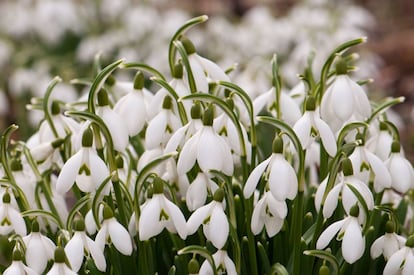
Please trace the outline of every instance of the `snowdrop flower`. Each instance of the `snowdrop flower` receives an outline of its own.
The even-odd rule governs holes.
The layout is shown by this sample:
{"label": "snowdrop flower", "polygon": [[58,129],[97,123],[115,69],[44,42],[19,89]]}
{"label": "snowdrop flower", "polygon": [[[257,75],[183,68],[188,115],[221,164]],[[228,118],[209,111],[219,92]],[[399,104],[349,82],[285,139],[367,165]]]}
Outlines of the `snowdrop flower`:
{"label": "snowdrop flower", "polygon": [[74,224],[74,229],[75,233],[66,245],[64,249],[68,259],[73,271],[78,272],[81,267],[85,253],[90,253],[98,270],[105,272],[106,268],[106,262],[105,257],[103,252],[93,240],[86,235],[85,230],[85,225],[83,220],[76,220]]}
{"label": "snowdrop flower", "polygon": [[[326,219],[332,216],[337,207],[340,193],[342,197],[342,204],[346,213],[350,213],[351,209],[355,204],[359,204],[358,198],[356,196],[348,185],[350,185],[354,188],[360,193],[366,204],[368,208],[368,210],[372,210],[374,207],[374,201],[373,196],[367,185],[359,179],[353,174],[353,169],[351,161],[349,159],[345,159],[342,163],[343,171],[343,178],[331,189],[326,197],[323,207],[323,214]],[[316,206],[315,204],[316,209],[320,209],[320,204],[322,200],[322,197],[325,192],[327,181],[323,181],[319,187],[315,200]],[[365,217],[365,213],[361,211],[361,217],[364,221]]]}
{"label": "snowdrop flower", "polygon": [[102,88],[98,93],[97,97],[98,99],[98,104],[97,113],[102,119],[106,125],[109,131],[113,141],[114,149],[120,152],[123,152],[127,146],[129,141],[129,137],[128,132],[129,130],[127,126],[124,118],[122,117],[109,106],[109,101],[107,92]]}
{"label": "snowdrop flower", "polygon": [[21,252],[17,250],[13,251],[12,261],[11,265],[5,270],[3,271],[3,275],[14,275],[18,274],[29,275],[35,275],[40,274],[40,273],[25,265],[24,266],[23,260],[23,256]]}
{"label": "snowdrop flower", "polygon": [[287,206],[285,201],[279,201],[274,198],[271,192],[267,191],[257,203],[253,211],[251,222],[251,228],[253,234],[258,235],[262,230],[264,226],[269,237],[273,237],[279,232],[283,225],[285,217],[287,216],[288,211]]}
{"label": "snowdrop flower", "polygon": [[197,90],[208,94],[209,90],[208,81],[207,77],[213,81],[230,81],[230,79],[223,70],[216,64],[210,60],[203,57],[197,54],[193,43],[189,39],[184,37],[181,40],[186,51],[193,75],[197,88]]}
{"label": "snowdrop flower", "polygon": [[372,152],[382,160],[385,161],[389,156],[391,152],[391,147],[393,140],[393,138],[389,131],[388,132],[387,126],[382,120],[379,124],[380,131],[369,138],[367,142],[367,145],[371,152]]}
{"label": "snowdrop flower", "polygon": [[100,158],[92,147],[93,137],[93,133],[89,127],[83,134],[82,143],[82,148],[66,162],[62,168],[57,180],[56,187],[57,192],[61,194],[65,193],[70,190],[70,189],[75,181],[81,191],[86,192],[91,192],[97,189],[102,182],[109,176],[109,171],[104,161]]}
{"label": "snowdrop flower", "polygon": [[366,145],[360,145],[355,148],[353,153],[349,157],[353,165],[356,169],[354,175],[361,179],[363,182],[368,182],[370,178],[370,173],[374,173],[374,186],[375,192],[379,193],[385,188],[391,188],[391,177],[383,161],[378,157],[367,149]]}
{"label": "snowdrop flower", "polygon": [[97,244],[101,251],[103,251],[105,245],[108,240],[110,240],[117,250],[124,255],[132,255],[132,242],[130,236],[128,232],[114,217],[113,212],[109,206],[105,206],[103,212],[103,216],[104,220],[99,231],[98,232],[95,239],[95,243]]}
{"label": "snowdrop flower", "polygon": [[[56,246],[49,238],[41,234],[39,227],[39,223],[35,220],[32,224],[32,229],[31,233],[23,238],[24,243],[26,248],[25,253],[26,264],[38,273],[42,273],[45,269],[49,260],[53,259]],[[38,252],[41,251],[41,253]]]}
{"label": "snowdrop flower", "polygon": [[177,162],[177,170],[178,174],[185,174],[193,167],[196,161],[203,172],[207,173],[211,170],[217,170],[222,172],[227,175],[232,175],[234,167],[230,148],[222,137],[217,134],[212,127],[213,123],[213,117],[214,115],[213,110],[210,106],[204,113],[203,118],[203,125],[196,134],[195,134],[184,144]]}
{"label": "snowdrop flower", "polygon": [[191,138],[199,130],[200,130],[203,124],[202,121],[202,112],[200,103],[194,103],[191,109],[191,120],[185,125],[181,127],[173,133],[165,147],[164,153],[167,153],[175,151],[180,147],[181,148],[187,140]]}
{"label": "snowdrop flower", "polygon": [[130,137],[137,135],[144,127],[146,122],[147,116],[145,101],[142,89],[144,88],[144,76],[142,72],[138,71],[135,77],[132,90],[118,100],[114,107],[114,112],[118,114],[122,118],[125,123]]}
{"label": "snowdrop flower", "polygon": [[298,182],[295,170],[283,156],[283,141],[281,137],[276,136],[273,142],[273,152],[271,156],[256,166],[248,177],[243,191],[245,198],[249,198],[253,194],[260,179],[264,175],[265,179],[267,180],[270,191],[275,199],[279,201],[283,201],[286,199],[294,200],[298,191]]}
{"label": "snowdrop flower", "polygon": [[358,220],[359,212],[359,207],[355,204],[350,211],[350,215],[342,220],[333,223],[326,228],[319,237],[316,244],[316,249],[323,249],[328,246],[328,245],[335,235],[338,233],[337,238],[338,240],[342,240],[342,244],[341,248],[343,257],[345,261],[351,264],[358,260],[363,254],[365,249],[365,238],[362,234],[362,229],[360,224]]}
{"label": "snowdrop flower", "polygon": [[367,96],[364,90],[346,74],[346,63],[341,58],[336,67],[337,75],[331,86],[326,91],[322,98],[320,109],[321,117],[336,131],[340,129],[344,123],[352,119],[359,121],[363,121],[369,117],[371,113],[371,107]]}
{"label": "snowdrop flower", "polygon": [[394,253],[392,255],[387,262],[383,271],[383,275],[394,275],[399,274],[406,275],[411,274],[414,269],[414,237],[410,236],[405,243],[405,246],[404,246]]}
{"label": "snowdrop flower", "polygon": [[[287,93],[282,91],[280,94],[280,102],[279,107],[280,105],[281,119],[286,122],[290,125],[294,125],[297,120],[301,117],[301,112],[299,106]],[[276,90],[274,86],[270,90],[262,94],[254,99],[253,104],[254,115],[257,116],[262,109],[266,106],[269,111],[272,111],[272,113],[276,113],[275,107],[276,97]]]}
{"label": "snowdrop flower", "polygon": [[191,235],[195,233],[201,224],[203,224],[203,231],[206,238],[212,242],[214,246],[218,249],[222,249],[226,243],[229,233],[229,223],[226,215],[224,211],[223,198],[224,200],[224,190],[220,188],[214,193],[213,200],[208,204],[199,208],[194,212],[192,214],[188,220],[187,223],[188,234]]}
{"label": "snowdrop flower", "polygon": [[205,173],[199,172],[194,180],[190,184],[186,193],[186,203],[189,210],[193,211],[204,205],[207,198],[208,192],[214,193],[218,188],[217,184],[209,178]]}
{"label": "snowdrop flower", "polygon": [[[190,94],[190,91],[188,85],[183,78],[183,65],[179,63],[174,66],[173,75],[173,79],[168,83],[180,98]],[[152,118],[162,109],[162,104],[166,96],[170,96],[169,92],[164,88],[162,88],[156,92],[152,99],[148,109],[149,117]],[[188,115],[191,110],[192,104],[192,100],[184,100],[182,101],[185,110]],[[177,103],[172,106],[173,107],[174,113],[178,113]]]}
{"label": "snowdrop flower", "polygon": [[313,141],[315,135],[319,135],[322,143],[325,149],[330,156],[333,157],[335,156],[337,149],[335,137],[331,129],[326,122],[321,119],[317,113],[315,103],[315,98],[309,97],[306,101],[306,110],[302,117],[294,124],[293,128],[299,139],[303,148],[304,149],[308,149]]}
{"label": "snowdrop flower", "polygon": [[382,253],[386,261],[396,252],[403,247],[406,242],[406,238],[399,235],[394,232],[394,223],[388,220],[385,226],[386,233],[382,236],[376,239],[372,244],[370,251],[371,257],[374,259],[379,257]]}
{"label": "snowdrop flower", "polygon": [[38,134],[39,132],[39,143],[50,142],[59,138],[63,139],[69,134],[78,132],[80,127],[79,123],[74,120],[73,118],[65,116],[61,114],[61,110],[58,102],[53,100],[51,107],[51,116],[52,122],[56,131],[57,137],[54,131],[46,119],[40,124]]}
{"label": "snowdrop flower", "polygon": [[139,220],[139,237],[141,241],[149,240],[150,238],[159,234],[165,227],[169,231],[174,233],[177,232],[182,239],[186,239],[187,235],[186,221],[180,209],[173,203],[167,199],[163,193],[163,181],[160,177],[156,177],[153,182],[154,192],[152,198],[148,200],[142,210]]}
{"label": "snowdrop flower", "polygon": [[11,197],[7,191],[3,196],[2,200],[3,202],[0,206],[0,235],[7,235],[14,230],[16,234],[22,236],[26,236],[27,232],[26,226],[23,218],[20,212],[15,209],[10,203],[11,201]]}
{"label": "snowdrop flower", "polygon": [[55,249],[54,258],[54,264],[46,275],[76,275],[77,273],[71,270],[71,268],[66,265],[65,260],[66,256],[65,251],[62,247],[58,247]]}
{"label": "snowdrop flower", "polygon": [[393,141],[391,148],[391,153],[389,157],[385,162],[385,165],[390,173],[392,180],[392,188],[401,193],[405,193],[414,186],[414,173],[413,168],[410,162],[402,155],[400,143],[397,141]]}
{"label": "snowdrop flower", "polygon": [[46,162],[50,159],[51,164],[52,163],[56,163],[58,160],[59,155],[58,151],[59,147],[63,144],[64,140],[62,139],[57,139],[53,141],[48,141],[40,144],[30,149],[31,154],[33,158],[37,163],[41,163]]}
{"label": "snowdrop flower", "polygon": [[[231,258],[228,255],[227,251],[225,250],[218,250],[212,255],[218,274],[222,274],[235,275],[237,274],[235,265]],[[199,275],[210,275],[214,274],[214,273],[211,266],[207,260],[205,260],[201,266],[200,270],[199,271]]]}
{"label": "snowdrop flower", "polygon": [[146,149],[153,149],[159,146],[162,146],[166,144],[171,136],[176,130],[180,128],[181,124],[180,120],[177,115],[173,113],[172,108],[172,98],[169,96],[165,96],[163,103],[163,107],[161,111],[153,118],[148,122],[148,126],[146,130],[145,137],[145,145]]}

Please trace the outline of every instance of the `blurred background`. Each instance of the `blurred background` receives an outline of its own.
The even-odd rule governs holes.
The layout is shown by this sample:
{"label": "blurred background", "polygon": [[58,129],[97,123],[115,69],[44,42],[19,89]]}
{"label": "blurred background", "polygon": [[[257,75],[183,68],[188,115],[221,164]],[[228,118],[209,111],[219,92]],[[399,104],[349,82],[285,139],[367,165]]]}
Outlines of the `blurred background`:
{"label": "blurred background", "polygon": [[23,138],[30,136],[42,118],[42,112],[27,112],[36,105],[31,97],[42,97],[49,82],[56,74],[63,78],[63,82],[57,86],[54,97],[66,102],[74,102],[86,87],[79,85],[69,85],[73,78],[93,78],[93,64],[96,54],[101,53],[102,64],[108,64],[119,58],[146,63],[168,75],[167,49],[169,40],[179,26],[192,17],[204,14],[209,15],[209,20],[187,33],[200,54],[213,60],[226,69],[238,63],[237,69],[231,75],[233,81],[245,88],[252,96],[266,91],[270,86],[270,59],[274,53],[278,54],[285,89],[289,90],[298,83],[297,74],[302,72],[309,54],[315,52],[314,71],[317,72],[329,52],[342,42],[362,36],[368,36],[368,43],[357,48],[360,58],[356,64],[360,69],[352,74],[355,80],[373,78],[374,82],[367,86],[371,98],[382,98],[386,96],[406,96],[406,102],[395,108],[397,115],[396,122],[400,128],[407,152],[412,156],[414,145],[414,132],[412,128],[414,79],[414,0],[381,1],[373,0],[295,0],[159,0],[149,1],[127,0],[95,0],[91,1],[73,0],[1,0],[0,7],[0,130],[12,123],[20,125],[19,135]]}

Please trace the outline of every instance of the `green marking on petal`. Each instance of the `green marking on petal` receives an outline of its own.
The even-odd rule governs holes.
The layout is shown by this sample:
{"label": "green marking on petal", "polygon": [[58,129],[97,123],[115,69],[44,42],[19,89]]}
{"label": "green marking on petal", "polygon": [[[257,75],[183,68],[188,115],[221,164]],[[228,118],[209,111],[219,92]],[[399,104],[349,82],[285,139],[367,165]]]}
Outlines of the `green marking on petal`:
{"label": "green marking on petal", "polygon": [[159,216],[159,221],[165,220],[169,220],[169,215],[163,210],[165,209],[162,209]]}
{"label": "green marking on petal", "polygon": [[0,224],[2,226],[10,226],[11,225],[11,221],[6,217],[5,217]]}
{"label": "green marking on petal", "polygon": [[78,172],[79,176],[80,175],[83,173],[85,173],[86,176],[90,176],[91,174],[91,172],[89,168],[86,164],[83,164],[80,168]]}

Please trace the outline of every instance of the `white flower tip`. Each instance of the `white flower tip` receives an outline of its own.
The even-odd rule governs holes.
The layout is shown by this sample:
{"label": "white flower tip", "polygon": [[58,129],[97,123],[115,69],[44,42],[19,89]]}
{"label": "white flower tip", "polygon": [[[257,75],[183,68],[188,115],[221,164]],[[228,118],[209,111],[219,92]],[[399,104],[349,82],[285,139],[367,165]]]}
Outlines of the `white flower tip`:
{"label": "white flower tip", "polygon": [[202,15],[201,17],[200,15],[200,21],[201,19],[203,23],[204,22],[208,20],[209,19],[208,15]]}
{"label": "white flower tip", "polygon": [[368,38],[365,36],[360,38],[361,43],[363,43],[367,42]]}

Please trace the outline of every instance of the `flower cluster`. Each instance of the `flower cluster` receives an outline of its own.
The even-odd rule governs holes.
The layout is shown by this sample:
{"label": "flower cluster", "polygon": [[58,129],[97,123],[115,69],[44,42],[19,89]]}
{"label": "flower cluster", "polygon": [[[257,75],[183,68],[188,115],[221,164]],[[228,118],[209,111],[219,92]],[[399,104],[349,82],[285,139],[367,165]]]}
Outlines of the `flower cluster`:
{"label": "flower cluster", "polygon": [[[89,90],[76,101],[66,102],[53,97],[54,88],[60,81],[59,76],[51,81],[39,105],[44,117],[36,133],[26,142],[10,138],[17,128],[14,124],[5,130],[1,139],[0,154],[2,169],[0,215],[0,234],[6,237],[13,252],[5,273],[60,274],[107,272],[118,274],[248,274],[268,274],[275,272],[298,274],[305,270],[315,273],[320,269],[342,270],[357,274],[373,268],[392,274],[404,273],[413,266],[411,212],[408,197],[414,185],[414,172],[400,145],[398,128],[386,118],[388,109],[404,99],[391,98],[379,103],[370,102],[364,88],[365,81],[357,82],[348,74],[355,58],[346,50],[366,40],[357,38],[340,45],[329,55],[318,74],[313,73],[311,63],[297,81],[301,90],[284,91],[276,55],[271,62],[272,77],[264,84],[270,86],[257,97],[253,97],[232,79],[232,72],[197,53],[197,48],[185,33],[189,28],[206,20],[206,15],[188,20],[173,36],[168,51],[169,76],[146,64],[120,60],[99,69],[91,81],[84,81]],[[130,78],[129,82],[119,82],[114,71],[124,71]],[[384,257],[366,264],[362,258],[369,250],[373,258]]]}

